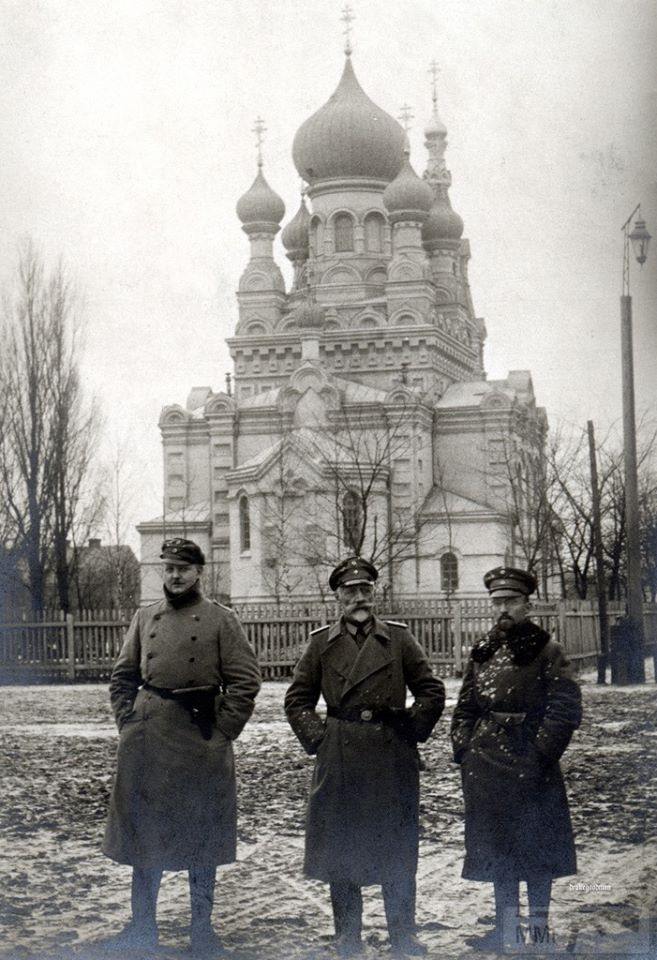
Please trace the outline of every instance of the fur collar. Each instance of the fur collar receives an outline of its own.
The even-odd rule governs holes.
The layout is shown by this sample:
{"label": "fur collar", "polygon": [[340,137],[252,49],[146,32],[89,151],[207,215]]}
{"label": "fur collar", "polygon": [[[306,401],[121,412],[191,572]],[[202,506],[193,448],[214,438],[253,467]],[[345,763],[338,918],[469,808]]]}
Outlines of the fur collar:
{"label": "fur collar", "polygon": [[483,663],[490,659],[501,645],[505,643],[510,651],[513,663],[517,665],[527,665],[535,659],[549,640],[551,636],[538,625],[530,621],[526,621],[505,632],[494,626],[487,636],[481,639],[474,645],[471,655],[473,660],[478,663]]}

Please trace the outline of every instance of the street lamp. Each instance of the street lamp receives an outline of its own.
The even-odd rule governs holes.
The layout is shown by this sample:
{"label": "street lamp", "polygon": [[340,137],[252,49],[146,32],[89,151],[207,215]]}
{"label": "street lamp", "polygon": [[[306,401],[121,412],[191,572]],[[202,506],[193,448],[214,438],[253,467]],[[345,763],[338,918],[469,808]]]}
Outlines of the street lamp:
{"label": "street lamp", "polygon": [[[621,329],[625,494],[627,545],[627,602],[631,644],[628,668],[628,679],[630,683],[645,682],[644,655],[644,626],[643,621],[637,461],[632,332],[632,303],[630,293],[629,249],[631,243],[638,263],[642,266],[646,259],[650,236],[640,215],[640,203],[621,227],[624,237],[623,266],[623,291],[621,297]],[[638,212],[634,229],[630,234],[630,222]]]}

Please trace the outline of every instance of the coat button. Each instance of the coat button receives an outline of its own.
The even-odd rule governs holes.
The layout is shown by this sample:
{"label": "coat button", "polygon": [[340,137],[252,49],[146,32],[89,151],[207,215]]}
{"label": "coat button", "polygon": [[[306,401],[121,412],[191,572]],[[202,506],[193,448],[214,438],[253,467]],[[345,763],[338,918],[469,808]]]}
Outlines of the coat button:
{"label": "coat button", "polygon": [[190,657],[189,660],[190,663],[192,663],[196,660],[195,659],[194,657]]}
{"label": "coat button", "polygon": [[156,632],[151,632],[149,635],[150,638],[155,638],[157,636]]}
{"label": "coat button", "polygon": [[199,615],[194,614],[192,617],[194,620],[199,621],[200,619]]}
{"label": "coat button", "polygon": [[190,637],[191,641],[195,641],[197,640],[197,636],[194,635]]}
{"label": "coat button", "polygon": [[155,619],[157,621],[161,619],[161,613],[160,615],[159,613],[154,615],[154,621]]}
{"label": "coat button", "polygon": [[149,651],[147,654],[147,659],[149,659],[153,657],[154,655],[154,653]]}

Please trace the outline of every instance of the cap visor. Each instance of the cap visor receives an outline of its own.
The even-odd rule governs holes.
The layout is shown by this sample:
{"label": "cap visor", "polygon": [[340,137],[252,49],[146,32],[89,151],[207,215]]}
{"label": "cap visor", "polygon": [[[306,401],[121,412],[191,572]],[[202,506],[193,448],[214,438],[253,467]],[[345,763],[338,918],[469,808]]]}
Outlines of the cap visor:
{"label": "cap visor", "polygon": [[529,595],[522,590],[505,587],[504,588],[494,589],[489,591],[491,598],[521,597],[525,598]]}

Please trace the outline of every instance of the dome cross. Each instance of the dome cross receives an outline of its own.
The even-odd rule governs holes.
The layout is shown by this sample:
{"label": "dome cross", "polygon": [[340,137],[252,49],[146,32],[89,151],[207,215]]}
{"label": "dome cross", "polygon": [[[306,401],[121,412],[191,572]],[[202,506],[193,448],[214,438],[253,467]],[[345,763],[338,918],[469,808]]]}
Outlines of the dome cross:
{"label": "dome cross", "polygon": [[347,57],[352,55],[351,32],[352,28],[351,25],[355,18],[352,7],[349,3],[345,3],[342,12],[341,21],[345,23],[345,28],[343,32],[345,37],[345,44],[344,51]]}
{"label": "dome cross", "polygon": [[401,106],[398,118],[401,122],[407,135],[411,126],[410,122],[414,117],[411,107],[406,103]]}
{"label": "dome cross", "polygon": [[436,59],[432,60],[428,71],[432,78],[432,98],[435,111],[437,108],[437,79],[440,72],[440,67]]}
{"label": "dome cross", "polygon": [[264,134],[267,129],[263,119],[258,116],[255,121],[252,131],[256,136],[257,164],[259,169],[263,167],[263,155],[262,148],[264,140]]}

